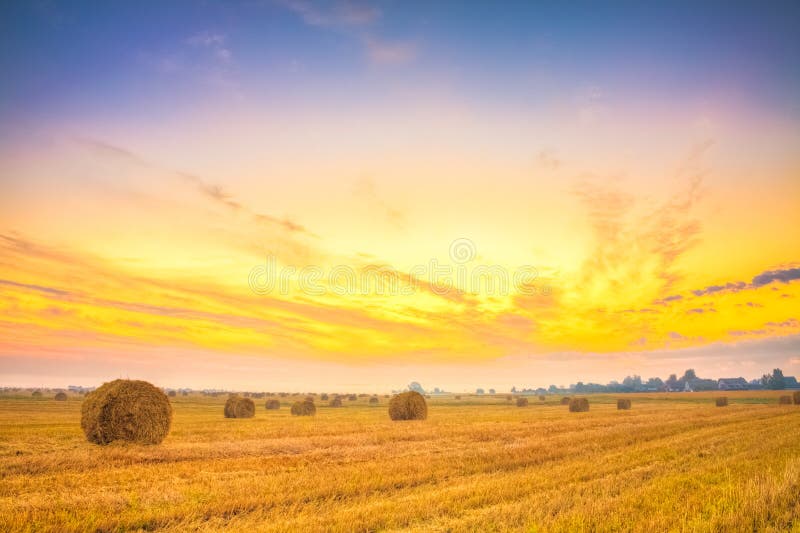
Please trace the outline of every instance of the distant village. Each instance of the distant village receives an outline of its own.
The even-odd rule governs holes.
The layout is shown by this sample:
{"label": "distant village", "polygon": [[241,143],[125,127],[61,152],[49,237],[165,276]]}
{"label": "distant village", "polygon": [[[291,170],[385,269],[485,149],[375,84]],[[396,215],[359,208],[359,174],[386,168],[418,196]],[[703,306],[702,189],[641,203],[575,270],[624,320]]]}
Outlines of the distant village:
{"label": "distant village", "polygon": [[[781,369],[775,369],[770,373],[749,381],[743,377],[711,379],[698,377],[694,369],[687,369],[680,378],[675,374],[671,374],[665,381],[657,377],[644,380],[639,375],[627,376],[621,382],[613,381],[605,384],[577,382],[565,388],[554,385],[544,388],[522,388],[512,387],[509,392],[520,395],[532,395],[590,393],[677,392],[755,390],[773,390],[800,389],[797,378],[793,376],[784,376]],[[426,390],[417,382],[411,382],[406,390],[412,390],[431,395],[452,393],[437,388]],[[477,388],[474,394],[495,394],[497,390]]]}

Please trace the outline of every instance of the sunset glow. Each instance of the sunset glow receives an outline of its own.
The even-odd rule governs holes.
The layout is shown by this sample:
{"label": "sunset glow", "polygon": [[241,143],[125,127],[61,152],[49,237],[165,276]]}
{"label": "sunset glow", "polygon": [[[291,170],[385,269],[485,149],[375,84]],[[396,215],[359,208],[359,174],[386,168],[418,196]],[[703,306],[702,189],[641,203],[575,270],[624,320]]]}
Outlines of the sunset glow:
{"label": "sunset glow", "polygon": [[[629,373],[664,376],[691,367],[701,375],[757,377],[776,366],[800,376],[800,72],[797,9],[701,8],[688,2],[666,14],[631,2],[584,17],[587,6],[554,4],[489,10],[457,3],[382,3],[278,1],[131,5],[18,3],[0,7],[0,311],[0,371],[5,385],[95,385],[120,375],[148,379],[162,386],[235,388],[278,383],[288,389],[390,390],[415,379],[452,390],[620,379]],[[268,286],[267,272],[284,272],[285,286]]]}

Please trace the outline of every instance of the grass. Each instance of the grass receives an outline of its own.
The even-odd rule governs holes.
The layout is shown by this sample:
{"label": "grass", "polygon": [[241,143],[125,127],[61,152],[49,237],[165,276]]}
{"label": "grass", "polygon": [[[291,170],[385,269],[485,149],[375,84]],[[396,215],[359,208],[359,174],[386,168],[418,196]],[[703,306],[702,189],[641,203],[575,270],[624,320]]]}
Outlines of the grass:
{"label": "grass", "polygon": [[629,531],[800,531],[800,406],[777,405],[778,392],[726,392],[731,406],[719,410],[712,399],[720,393],[634,394],[632,411],[616,410],[617,395],[590,395],[591,411],[571,414],[554,396],[520,410],[500,396],[432,398],[427,421],[390,422],[384,406],[370,406],[366,397],[336,409],[321,403],[316,417],[291,417],[288,407],[297,397],[283,398],[281,411],[266,411],[261,402],[253,419],[224,419],[224,398],[193,396],[172,398],[174,413],[172,432],[160,446],[117,444],[101,447],[86,442],[79,428],[80,399],[72,396],[65,402],[19,396],[0,396],[0,531],[240,530],[275,531]]}

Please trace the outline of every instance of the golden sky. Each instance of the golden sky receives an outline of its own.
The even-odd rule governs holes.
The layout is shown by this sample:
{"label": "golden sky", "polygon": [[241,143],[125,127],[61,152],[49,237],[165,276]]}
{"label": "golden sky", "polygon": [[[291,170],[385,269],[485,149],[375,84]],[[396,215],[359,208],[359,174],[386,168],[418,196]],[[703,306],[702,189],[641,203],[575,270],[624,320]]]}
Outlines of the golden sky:
{"label": "golden sky", "polygon": [[[662,376],[694,366],[700,375],[756,377],[776,366],[800,375],[800,135],[796,105],[764,96],[740,68],[693,83],[692,72],[680,70],[678,91],[643,83],[647,63],[613,67],[618,75],[558,70],[569,58],[542,65],[528,58],[524,75],[476,57],[459,63],[457,44],[440,35],[388,45],[376,39],[382,12],[304,11],[287,2],[275,12],[324,43],[296,45],[288,29],[273,59],[285,57],[285,72],[255,66],[244,23],[225,29],[188,28],[159,46],[132,45],[123,65],[102,80],[96,63],[85,68],[81,94],[55,72],[50,103],[9,91],[0,140],[0,370],[9,384],[93,384],[122,375],[145,377],[166,386],[389,389],[419,378],[452,389],[542,385],[623,378],[628,372]],[[335,42],[335,63],[315,63]],[[3,63],[27,83],[22,66]],[[680,57],[660,73],[679,72]],[[776,77],[769,86],[782,88],[793,83]],[[267,264],[276,286],[265,290]]]}

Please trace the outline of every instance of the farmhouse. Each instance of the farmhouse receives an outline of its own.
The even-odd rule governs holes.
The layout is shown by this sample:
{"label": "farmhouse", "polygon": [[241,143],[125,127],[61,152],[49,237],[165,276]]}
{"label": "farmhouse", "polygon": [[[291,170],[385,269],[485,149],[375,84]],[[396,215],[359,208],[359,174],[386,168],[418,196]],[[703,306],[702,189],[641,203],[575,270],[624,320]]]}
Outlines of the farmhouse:
{"label": "farmhouse", "polygon": [[747,390],[749,386],[746,380],[741,377],[736,378],[720,378],[718,381],[718,389],[721,390],[731,391],[732,390]]}

